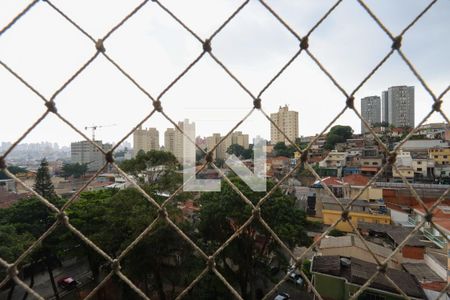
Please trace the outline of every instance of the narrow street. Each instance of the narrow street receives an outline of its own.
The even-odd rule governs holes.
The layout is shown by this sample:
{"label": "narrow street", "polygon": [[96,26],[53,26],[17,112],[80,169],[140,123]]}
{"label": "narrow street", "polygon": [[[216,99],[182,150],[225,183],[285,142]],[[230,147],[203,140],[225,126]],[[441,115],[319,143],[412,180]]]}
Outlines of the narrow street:
{"label": "narrow street", "polygon": [[[80,287],[85,285],[91,281],[91,274],[88,263],[84,260],[78,261],[72,260],[74,261],[66,261],[61,268],[57,268],[53,271],[55,280],[56,281],[62,277],[69,276],[80,282]],[[46,272],[35,274],[35,282],[33,288],[34,290],[46,299],[54,299],[54,294],[48,273]],[[23,298],[25,291],[20,287],[16,286],[11,300],[20,300]],[[76,293],[77,289],[70,291],[68,291],[58,287],[59,296],[63,298],[70,293]],[[10,290],[6,290],[0,293],[0,299],[6,299]],[[30,280],[28,277],[24,282],[29,285]]]}

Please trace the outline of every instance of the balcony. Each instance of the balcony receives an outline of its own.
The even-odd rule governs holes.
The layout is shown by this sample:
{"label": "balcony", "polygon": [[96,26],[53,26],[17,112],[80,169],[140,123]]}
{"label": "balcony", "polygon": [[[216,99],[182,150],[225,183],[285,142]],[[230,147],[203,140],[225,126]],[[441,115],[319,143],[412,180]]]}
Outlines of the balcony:
{"label": "balcony", "polygon": [[444,248],[447,243],[444,237],[435,235],[433,232],[433,228],[429,227],[431,228],[422,228],[422,231],[425,237],[434,243],[439,247],[442,249],[443,248]]}
{"label": "balcony", "polygon": [[408,216],[408,223],[413,226],[417,225],[416,224],[416,220],[414,216]]}

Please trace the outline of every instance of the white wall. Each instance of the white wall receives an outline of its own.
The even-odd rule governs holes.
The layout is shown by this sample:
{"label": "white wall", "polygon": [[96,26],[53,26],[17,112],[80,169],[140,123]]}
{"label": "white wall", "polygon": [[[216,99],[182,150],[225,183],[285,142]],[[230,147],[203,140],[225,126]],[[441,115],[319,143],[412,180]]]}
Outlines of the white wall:
{"label": "white wall", "polygon": [[408,214],[404,212],[399,211],[391,209],[390,211],[391,215],[392,222],[396,224],[404,224],[408,223]]}

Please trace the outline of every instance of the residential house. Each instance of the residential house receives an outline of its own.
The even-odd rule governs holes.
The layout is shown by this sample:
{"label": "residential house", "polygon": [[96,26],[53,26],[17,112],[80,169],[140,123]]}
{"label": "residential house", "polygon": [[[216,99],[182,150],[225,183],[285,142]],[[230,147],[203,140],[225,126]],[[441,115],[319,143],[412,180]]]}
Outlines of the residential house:
{"label": "residential house", "polygon": [[414,173],[414,177],[415,181],[420,181],[427,178],[432,178],[434,174],[434,170],[435,164],[434,160],[430,158],[426,155],[425,154],[411,153],[412,161],[412,166]]}
{"label": "residential house", "polygon": [[[365,245],[357,235],[346,235],[337,237],[327,236],[320,241],[317,248],[319,254],[324,256],[337,255],[357,258],[367,262],[376,263],[374,256],[368,251],[366,245],[369,247],[379,261],[384,261],[392,253],[392,249],[384,246],[382,246],[370,241],[365,241]],[[400,262],[398,258],[399,255],[395,255],[388,263],[388,267],[397,269],[401,268]]]}
{"label": "residential house", "polygon": [[[337,256],[315,256],[312,261],[311,267],[312,281],[317,291],[324,299],[335,300],[345,300],[351,298],[373,275],[377,270],[377,264],[367,262],[353,257],[349,257]],[[389,282],[383,274],[378,274],[373,281],[358,299],[381,299],[392,300],[403,299],[403,295]],[[420,285],[413,276],[406,272],[387,267],[386,274],[410,299],[425,299],[425,295]]]}
{"label": "residential house", "polygon": [[319,166],[320,168],[337,170],[337,176],[340,177],[342,176],[342,170],[346,165],[347,152],[339,152],[335,150],[331,150],[328,154],[325,158],[325,159],[319,162]]}
{"label": "residential house", "polygon": [[[365,239],[380,243],[393,249],[397,247],[405,241],[414,229],[405,227],[388,224],[360,223],[359,226],[359,231],[365,238]],[[423,260],[426,252],[426,247],[432,245],[431,243],[427,242],[421,234],[416,233],[410,238],[409,238],[400,250],[398,260],[400,262],[418,262]]]}
{"label": "residential house", "polygon": [[384,156],[379,152],[378,148],[374,147],[370,148],[366,148],[362,150],[362,154],[360,158],[360,163],[361,167],[360,170],[362,175],[369,176],[371,177],[378,173],[383,164],[383,162]]}
{"label": "residential house", "polygon": [[[356,228],[358,228],[360,223],[390,224],[391,220],[389,213],[383,203],[373,203],[363,200],[355,200],[350,207],[349,216],[349,221],[341,221],[336,224],[336,229],[346,232],[352,232],[353,229],[349,222]],[[332,225],[342,217],[342,211],[341,207],[334,198],[328,197],[321,197],[320,202],[318,200],[316,205],[322,206],[316,210],[323,219],[323,223],[326,225]],[[345,207],[351,200],[349,199],[342,198],[338,201]]]}

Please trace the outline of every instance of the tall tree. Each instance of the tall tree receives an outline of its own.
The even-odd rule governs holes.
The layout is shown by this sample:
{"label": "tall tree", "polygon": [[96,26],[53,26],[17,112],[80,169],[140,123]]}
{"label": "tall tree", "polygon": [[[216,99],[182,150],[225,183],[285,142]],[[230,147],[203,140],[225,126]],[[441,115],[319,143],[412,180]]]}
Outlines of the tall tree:
{"label": "tall tree", "polygon": [[[48,200],[53,202],[58,198],[55,192],[53,184],[51,181],[51,177],[49,172],[47,159],[43,158],[41,162],[40,167],[38,168],[34,186],[35,191],[43,197]],[[53,267],[52,265],[56,258],[56,256],[51,250],[48,244],[44,243],[40,249],[38,250],[45,263],[47,268],[54,293],[56,299],[59,300],[59,294],[56,285],[53,272]],[[50,226],[50,224],[46,224],[46,228]],[[49,214],[48,210],[47,212],[48,216]]]}
{"label": "tall tree", "polygon": [[33,186],[35,191],[39,194],[45,198],[49,200],[56,198],[56,195],[53,184],[51,181],[51,178],[48,167],[48,163],[46,159],[44,158],[41,162],[40,167],[38,168],[34,186]]}
{"label": "tall tree", "polygon": [[[277,254],[278,262],[283,269],[288,262],[281,248],[269,233],[261,225],[258,221],[254,221],[232,242],[224,249],[218,257],[217,266],[229,280],[232,285],[239,286],[241,294],[244,299],[254,299],[256,291],[256,285],[257,281],[267,282],[276,280],[270,272],[270,267],[267,262],[273,254]],[[224,184],[220,192],[203,193],[199,200],[201,205],[199,230],[206,247],[211,247],[213,251],[227,240],[248,218],[251,214],[251,209],[229,185]],[[261,208],[261,216],[285,243],[292,248],[296,245],[308,245],[310,241],[305,232],[305,228],[308,224],[305,213],[295,207],[295,199],[283,195],[278,188]],[[238,178],[234,177],[232,181],[247,198],[254,203],[263,197],[266,193],[254,192]],[[268,189],[274,186],[270,181]]]}

